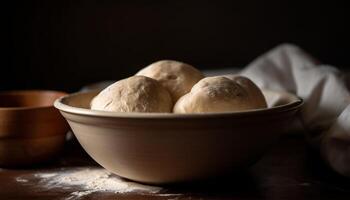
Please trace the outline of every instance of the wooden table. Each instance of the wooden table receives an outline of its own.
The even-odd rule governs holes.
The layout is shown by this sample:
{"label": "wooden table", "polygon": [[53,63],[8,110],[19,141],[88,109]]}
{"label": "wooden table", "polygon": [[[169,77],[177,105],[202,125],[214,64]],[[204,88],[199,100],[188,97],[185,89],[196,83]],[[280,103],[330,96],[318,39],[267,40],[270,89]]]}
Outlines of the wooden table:
{"label": "wooden table", "polygon": [[[271,199],[291,199],[295,200],[310,199],[350,199],[350,180],[339,176],[327,168],[319,159],[315,153],[308,149],[302,136],[286,136],[276,143],[266,155],[250,169],[232,177],[228,177],[224,180],[215,180],[205,183],[201,183],[172,186],[165,187],[164,192],[160,192],[167,194],[171,193],[177,195],[140,194],[136,193],[122,194],[117,194],[109,192],[96,192],[79,198],[82,199],[173,199]],[[60,156],[48,164],[31,168],[21,169],[0,169],[0,199],[74,199],[70,194],[74,192],[74,188],[66,189],[61,188],[49,189],[41,188],[37,186],[35,181],[24,183],[18,182],[16,178],[33,174],[43,171],[60,168],[68,168],[81,167],[89,169],[99,167],[93,160],[89,158],[77,143],[73,140],[66,145],[65,149]]]}

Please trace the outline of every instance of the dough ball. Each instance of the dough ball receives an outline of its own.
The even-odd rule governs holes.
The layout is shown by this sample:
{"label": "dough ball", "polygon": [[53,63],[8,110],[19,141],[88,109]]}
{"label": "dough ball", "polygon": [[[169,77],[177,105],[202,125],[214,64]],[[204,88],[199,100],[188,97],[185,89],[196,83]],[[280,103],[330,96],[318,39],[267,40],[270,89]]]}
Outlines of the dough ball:
{"label": "dough ball", "polygon": [[143,76],[134,76],[129,78],[121,80],[111,85],[99,93],[91,102],[91,110],[97,110],[119,112],[171,112],[173,104],[171,97],[168,91],[157,81],[151,78]]}
{"label": "dough ball", "polygon": [[149,77],[159,81],[170,93],[174,102],[175,102],[182,96],[189,92],[194,84],[195,84],[204,77],[202,73],[198,70],[192,66],[185,63],[180,62],[171,60],[162,60],[157,62],[156,62],[139,71],[136,75],[141,75]]}
{"label": "dough ball", "polygon": [[244,79],[238,78],[232,80],[226,77],[220,76],[215,77],[208,77],[203,79],[193,86],[190,92],[179,99],[176,103],[173,109],[174,113],[195,113],[218,112],[239,111],[251,109],[266,108],[266,103],[261,91],[257,93],[247,81],[240,81],[248,78],[241,77]]}

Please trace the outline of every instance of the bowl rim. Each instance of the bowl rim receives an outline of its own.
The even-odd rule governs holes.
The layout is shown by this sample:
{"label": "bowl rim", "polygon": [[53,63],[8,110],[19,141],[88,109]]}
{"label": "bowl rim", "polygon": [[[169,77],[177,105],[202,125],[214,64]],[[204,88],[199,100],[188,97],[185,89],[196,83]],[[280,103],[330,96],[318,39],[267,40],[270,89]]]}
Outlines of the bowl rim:
{"label": "bowl rim", "polygon": [[[67,92],[52,90],[44,90],[36,89],[32,89],[30,90],[16,90],[0,91],[0,97],[3,95],[18,95],[32,93],[39,93],[41,94],[46,93],[59,94],[63,95],[60,97],[67,96],[68,94]],[[53,103],[49,105],[37,106],[24,106],[6,107],[1,107],[0,105],[0,111],[15,111],[24,110],[43,109],[50,108],[54,107],[54,101]]]}
{"label": "bowl rim", "polygon": [[[233,111],[224,112],[202,113],[154,113],[128,112],[130,113],[120,112],[114,112],[93,110],[85,108],[81,108],[68,105],[62,102],[66,99],[83,94],[97,92],[95,91],[87,91],[83,92],[78,92],[66,95],[56,99],[53,106],[62,112],[86,116],[114,118],[124,118],[147,119],[169,119],[192,118],[201,118],[216,117],[235,116],[263,114],[271,113],[271,112],[275,113],[284,112],[292,110],[299,109],[304,103],[303,99],[291,93],[283,92],[284,93],[292,96],[297,99],[292,102],[282,105],[277,106],[270,108],[251,109],[249,110],[239,111],[231,112]],[[266,91],[274,92],[279,93],[275,91],[267,90]]]}

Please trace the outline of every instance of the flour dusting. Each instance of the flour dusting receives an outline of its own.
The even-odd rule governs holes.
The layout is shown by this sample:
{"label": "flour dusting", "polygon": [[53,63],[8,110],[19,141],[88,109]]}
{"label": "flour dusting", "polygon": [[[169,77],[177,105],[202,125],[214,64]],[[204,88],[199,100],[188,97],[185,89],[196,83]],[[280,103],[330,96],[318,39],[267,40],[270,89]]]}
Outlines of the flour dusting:
{"label": "flour dusting", "polygon": [[25,183],[29,181],[26,179],[20,178],[22,177],[17,177],[16,180],[18,182],[20,182]]}
{"label": "flour dusting", "polygon": [[42,174],[35,174],[36,177],[45,178],[49,178],[54,177],[58,175],[57,173],[46,173]]}
{"label": "flour dusting", "polygon": [[[71,199],[88,195],[95,192],[129,193],[137,191],[143,193],[147,193],[154,194],[160,192],[162,188],[154,186],[150,186],[137,183],[126,180],[112,174],[104,169],[93,169],[80,168],[76,169],[66,169],[55,172],[45,173],[40,173],[34,174],[34,179],[38,179],[38,183],[37,186],[44,187],[48,189],[58,188],[67,189],[72,189],[77,190],[71,193]],[[16,180],[18,182],[27,183],[30,178],[26,177],[17,177]]]}

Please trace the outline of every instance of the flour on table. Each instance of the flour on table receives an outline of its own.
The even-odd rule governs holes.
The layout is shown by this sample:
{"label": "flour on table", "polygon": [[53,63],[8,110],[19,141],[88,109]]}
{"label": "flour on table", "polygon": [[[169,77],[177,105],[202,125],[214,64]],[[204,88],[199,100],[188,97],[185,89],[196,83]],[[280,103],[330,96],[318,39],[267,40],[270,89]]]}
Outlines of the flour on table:
{"label": "flour on table", "polygon": [[16,180],[17,182],[21,182],[24,183],[28,182],[28,180],[20,177],[17,177]]}
{"label": "flour on table", "polygon": [[53,172],[47,173],[38,173],[33,175],[35,176],[31,178],[23,176],[15,178],[17,182],[28,183],[29,179],[36,179],[39,181],[36,185],[39,187],[43,187],[49,189],[58,188],[69,189],[73,189],[78,190],[71,193],[71,199],[88,195],[95,192],[103,192],[124,193],[128,193],[136,191],[143,193],[155,194],[163,189],[155,186],[150,186],[137,183],[126,180],[112,174],[106,170],[101,168],[92,169],[80,168],[75,169],[64,169]]}
{"label": "flour on table", "polygon": [[45,173],[41,174],[35,174],[36,177],[45,178],[49,178],[54,177],[58,175],[57,173]]}

